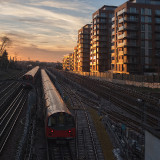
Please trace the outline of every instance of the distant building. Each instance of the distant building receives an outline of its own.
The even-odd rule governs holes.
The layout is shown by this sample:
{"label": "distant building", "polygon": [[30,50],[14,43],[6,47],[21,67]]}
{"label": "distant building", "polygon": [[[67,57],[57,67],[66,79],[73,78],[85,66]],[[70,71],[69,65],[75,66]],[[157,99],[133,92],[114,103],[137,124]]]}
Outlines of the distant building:
{"label": "distant building", "polygon": [[68,55],[66,56],[64,56],[62,64],[63,68],[63,70],[69,70],[69,59]]}
{"label": "distant building", "polygon": [[117,8],[114,6],[107,6],[105,5],[102,7],[94,13],[92,15],[92,22],[91,39],[90,58],[90,71],[93,72],[103,72],[111,69],[110,65],[111,63],[110,52],[111,54],[111,28],[112,22],[111,20],[113,16],[114,12],[114,10]]}
{"label": "distant building", "polygon": [[112,19],[113,24],[112,27],[112,42],[113,44],[111,48],[112,50],[111,59],[112,59],[111,63],[112,67],[111,67],[114,73],[137,74],[150,74],[160,72],[160,1],[152,0],[131,0],[118,7],[115,11],[114,16]]}
{"label": "distant building", "polygon": [[72,71],[74,70],[74,53],[70,53],[69,56],[69,70]]}
{"label": "distant building", "polygon": [[77,47],[78,46],[74,47],[74,71],[78,71],[78,52]]}
{"label": "distant building", "polygon": [[74,62],[74,55],[75,54],[71,53],[68,55],[64,56],[63,61],[63,70],[68,70],[73,71],[74,64],[73,60]]}
{"label": "distant building", "polygon": [[87,24],[81,28],[78,32],[78,43],[77,47],[78,46],[77,50],[78,50],[77,54],[78,66],[78,71],[87,72],[91,71],[90,70],[90,38],[91,24]]}

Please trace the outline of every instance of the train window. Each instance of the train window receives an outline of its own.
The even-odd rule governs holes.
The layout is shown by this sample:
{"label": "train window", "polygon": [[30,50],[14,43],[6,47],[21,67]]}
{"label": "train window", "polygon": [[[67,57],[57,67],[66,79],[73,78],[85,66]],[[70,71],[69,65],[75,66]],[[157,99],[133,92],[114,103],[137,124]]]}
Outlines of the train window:
{"label": "train window", "polygon": [[70,126],[74,126],[74,118],[72,116],[68,115],[66,117],[66,125],[72,127]]}
{"label": "train window", "polygon": [[56,117],[51,117],[53,116],[49,117],[48,122],[48,126],[51,127],[55,126],[56,124]]}
{"label": "train window", "polygon": [[64,121],[64,114],[62,113],[60,113],[58,118],[58,122],[60,123],[57,123],[61,126],[63,126],[65,122]]}

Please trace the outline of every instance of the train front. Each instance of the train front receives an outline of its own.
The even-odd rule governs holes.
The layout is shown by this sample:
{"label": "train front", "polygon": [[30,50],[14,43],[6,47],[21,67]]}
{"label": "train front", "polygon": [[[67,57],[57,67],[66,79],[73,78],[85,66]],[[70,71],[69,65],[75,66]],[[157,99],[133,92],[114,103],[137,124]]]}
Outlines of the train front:
{"label": "train front", "polygon": [[63,112],[59,112],[54,114],[53,114],[50,116],[48,118],[46,126],[47,126],[46,129],[46,135],[48,139],[71,139],[75,138],[76,131],[75,130],[75,124],[74,117],[70,114]]}

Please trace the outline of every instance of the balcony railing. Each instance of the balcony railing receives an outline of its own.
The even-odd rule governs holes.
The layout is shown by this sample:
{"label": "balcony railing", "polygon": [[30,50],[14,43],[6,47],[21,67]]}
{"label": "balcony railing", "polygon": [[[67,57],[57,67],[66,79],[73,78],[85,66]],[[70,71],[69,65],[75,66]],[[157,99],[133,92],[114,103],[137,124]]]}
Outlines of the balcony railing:
{"label": "balcony railing", "polygon": [[137,10],[133,11],[129,10],[127,10],[127,13],[134,14],[139,14],[139,11]]}
{"label": "balcony railing", "polygon": [[112,21],[115,21],[115,17],[114,18],[113,16]]}
{"label": "balcony railing", "polygon": [[112,38],[112,42],[115,42],[115,38]]}
{"label": "balcony railing", "polygon": [[124,53],[124,51],[119,51],[119,55],[123,55]]}
{"label": "balcony railing", "polygon": [[122,34],[118,36],[118,39],[123,39],[124,38],[124,34]]}
{"label": "balcony railing", "polygon": [[120,26],[122,27],[119,27],[118,31],[120,31],[124,30],[124,26]]}
{"label": "balcony railing", "polygon": [[127,21],[138,22],[138,18],[134,18],[126,17],[123,19]]}
{"label": "balcony railing", "polygon": [[138,22],[138,18],[135,18],[126,17],[119,19],[119,23],[121,23],[125,21]]}
{"label": "balcony railing", "polygon": [[115,55],[115,53],[111,53],[111,57],[114,57]]}
{"label": "balcony railing", "polygon": [[114,32],[113,30],[112,35],[115,35],[115,31]]}
{"label": "balcony railing", "polygon": [[115,28],[115,24],[114,25],[113,23],[112,28]]}
{"label": "balcony railing", "polygon": [[122,19],[119,19],[119,23],[122,23],[124,20],[124,18],[120,18]]}
{"label": "balcony railing", "polygon": [[115,48],[114,44],[112,47],[111,45],[111,49],[114,50]]}
{"label": "balcony railing", "polygon": [[117,17],[118,16],[124,13],[125,11],[126,13],[126,9],[124,9],[120,11],[117,13]]}
{"label": "balcony railing", "polygon": [[123,47],[124,45],[124,43],[118,43],[118,47]]}

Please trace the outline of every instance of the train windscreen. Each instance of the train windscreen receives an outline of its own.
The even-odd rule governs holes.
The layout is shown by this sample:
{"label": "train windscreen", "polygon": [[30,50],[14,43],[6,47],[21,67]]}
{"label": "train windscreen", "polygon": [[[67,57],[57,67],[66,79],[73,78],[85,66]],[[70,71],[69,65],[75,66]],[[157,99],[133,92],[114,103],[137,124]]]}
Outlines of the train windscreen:
{"label": "train windscreen", "polygon": [[56,129],[65,129],[74,127],[74,120],[73,116],[70,115],[62,112],[60,113],[58,113],[49,117],[48,120],[48,127],[52,127]]}

